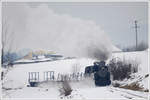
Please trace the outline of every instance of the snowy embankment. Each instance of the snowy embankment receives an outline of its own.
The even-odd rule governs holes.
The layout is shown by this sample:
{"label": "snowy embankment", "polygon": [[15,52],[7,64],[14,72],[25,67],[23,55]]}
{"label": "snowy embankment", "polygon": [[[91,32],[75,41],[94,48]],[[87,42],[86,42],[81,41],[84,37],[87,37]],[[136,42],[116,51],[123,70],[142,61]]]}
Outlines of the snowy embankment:
{"label": "snowy embankment", "polygon": [[[28,72],[39,72],[40,74],[40,81],[42,81],[44,76],[43,77],[43,72],[46,71],[55,71],[55,76],[59,73],[65,74],[70,73],[73,71],[72,66],[76,65],[80,66],[80,72],[84,72],[84,68],[89,65],[92,65],[95,60],[91,59],[83,58],[79,58],[81,59],[70,59],[53,61],[49,62],[45,62],[28,64],[22,64],[14,65],[14,66],[7,74],[4,79],[3,84],[3,95],[4,98],[42,98],[61,99],[62,98],[85,99],[108,98],[115,99],[115,98],[126,99],[137,99],[135,98],[147,99],[148,93],[136,91],[137,92],[130,90],[130,91],[118,88],[115,88],[111,86],[105,87],[95,87],[94,82],[93,80],[86,80],[78,82],[72,82],[70,83],[73,90],[70,96],[68,97],[64,97],[60,96],[59,89],[61,86],[61,84],[56,82],[52,83],[53,82],[45,83],[42,84],[38,87],[27,87],[28,81]],[[123,52],[117,53],[113,53],[112,58],[118,57],[121,59],[132,61],[135,61],[139,62],[139,72],[135,74],[142,76],[148,73],[148,66],[147,51],[143,51],[141,52],[135,52],[121,53]],[[146,80],[142,80],[142,82],[143,86],[147,88],[148,86],[148,79],[144,79]],[[126,80],[123,82],[129,83],[132,81]]]}
{"label": "snowy embankment", "polygon": [[150,78],[145,76],[149,75],[149,71],[147,70],[149,70],[148,65],[148,52],[146,49],[146,51],[130,52],[114,53],[113,54],[111,58],[111,59],[114,58],[115,58],[124,62],[128,62],[132,64],[138,64],[138,72],[133,74],[132,74],[130,79],[126,79],[121,82],[118,82],[123,85],[131,84],[135,82],[138,82],[140,86],[146,89],[148,89],[148,78]]}

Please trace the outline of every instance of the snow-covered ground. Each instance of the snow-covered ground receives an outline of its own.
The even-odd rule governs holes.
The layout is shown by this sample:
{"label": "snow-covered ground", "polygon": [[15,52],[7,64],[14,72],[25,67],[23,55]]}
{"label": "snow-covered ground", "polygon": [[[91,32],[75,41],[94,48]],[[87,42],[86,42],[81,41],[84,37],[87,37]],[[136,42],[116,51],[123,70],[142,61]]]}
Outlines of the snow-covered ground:
{"label": "snow-covered ground", "polygon": [[[121,82],[123,83],[127,83],[129,84],[135,81],[137,81],[141,79],[139,78],[144,78],[145,75],[149,74],[148,61],[148,52],[146,49],[145,51],[133,52],[127,52],[117,53],[113,53],[112,57],[111,56],[111,60],[113,58],[116,58],[123,61],[136,64],[140,65],[138,67],[138,73],[133,74],[131,79],[127,79],[129,80],[125,79],[125,80]],[[143,79],[140,83],[142,86],[143,84],[143,87],[148,89],[148,77],[147,79]]]}
{"label": "snow-covered ground", "polygon": [[[55,76],[59,73],[65,74],[72,73],[73,69],[73,67],[71,66],[77,65],[81,68],[77,71],[84,72],[84,68],[89,65],[92,65],[95,60],[93,59],[82,58],[76,59],[78,58],[74,59],[69,59],[53,61],[49,62],[45,62],[28,64],[22,64],[14,65],[14,67],[9,70],[4,79],[3,84],[3,95],[4,98],[41,98],[62,99],[71,99],[69,98],[76,99],[104,99],[102,98],[109,99],[117,99],[121,100],[126,99],[133,99],[137,100],[138,98],[147,100],[148,94],[149,93],[118,88],[112,87],[114,86],[101,87],[97,87],[94,85],[94,81],[91,79],[85,79],[81,81],[77,82],[72,82],[70,83],[71,87],[73,90],[71,94],[72,95],[66,96],[68,97],[61,96],[59,90],[61,86],[61,82],[52,82],[42,83],[37,87],[27,87],[28,83],[28,72],[39,72],[40,74],[40,81],[44,80],[43,79],[43,72],[46,71],[55,71]],[[121,59],[125,60],[136,61],[139,63],[139,72],[135,74],[143,76],[142,75],[148,74],[148,56],[147,51],[143,51],[141,52],[135,52],[121,53],[123,52],[117,53],[113,53],[112,58],[110,58],[110,59],[118,57]],[[143,81],[142,82],[143,86],[148,89],[148,79],[147,79]]]}
{"label": "snow-covered ground", "polygon": [[47,58],[43,58],[41,59],[32,59],[34,60],[30,59],[23,59],[15,61],[15,63],[22,63],[22,62],[26,63],[30,63],[38,61],[48,61],[53,59]]}

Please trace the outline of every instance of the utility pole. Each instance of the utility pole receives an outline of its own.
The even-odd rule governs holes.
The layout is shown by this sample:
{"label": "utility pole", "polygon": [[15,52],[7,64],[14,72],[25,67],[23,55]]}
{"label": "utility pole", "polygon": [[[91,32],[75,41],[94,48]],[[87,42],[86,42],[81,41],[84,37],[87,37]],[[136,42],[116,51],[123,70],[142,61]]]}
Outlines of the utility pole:
{"label": "utility pole", "polygon": [[135,27],[133,28],[135,28],[136,38],[136,49],[137,51],[138,41],[138,33],[137,28],[139,28],[139,26],[137,24],[138,21],[136,20],[133,22],[135,23]]}

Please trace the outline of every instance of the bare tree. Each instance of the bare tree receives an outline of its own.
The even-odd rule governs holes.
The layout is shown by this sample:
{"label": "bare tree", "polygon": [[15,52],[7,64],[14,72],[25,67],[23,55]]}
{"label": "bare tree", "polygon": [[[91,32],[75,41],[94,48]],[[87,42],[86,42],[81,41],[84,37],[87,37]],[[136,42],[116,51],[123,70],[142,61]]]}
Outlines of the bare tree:
{"label": "bare tree", "polygon": [[13,39],[14,35],[13,37],[14,33],[15,32],[11,31],[9,21],[4,19],[2,19],[2,60],[1,61],[3,65],[4,61],[5,52],[7,56],[6,55],[8,64],[11,64],[12,62],[11,54],[12,50],[14,47],[13,48],[14,38]]}

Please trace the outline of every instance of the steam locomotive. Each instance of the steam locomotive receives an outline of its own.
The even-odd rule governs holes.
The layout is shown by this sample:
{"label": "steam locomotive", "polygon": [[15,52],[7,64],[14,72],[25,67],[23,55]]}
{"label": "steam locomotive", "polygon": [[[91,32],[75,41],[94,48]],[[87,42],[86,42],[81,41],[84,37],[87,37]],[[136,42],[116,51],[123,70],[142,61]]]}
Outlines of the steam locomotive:
{"label": "steam locomotive", "polygon": [[97,86],[106,86],[111,84],[110,75],[110,73],[108,69],[108,66],[105,65],[105,61],[101,61],[99,62],[94,62],[94,65],[92,66],[87,66],[85,69],[85,76],[90,76],[93,72],[94,74],[94,78],[96,87]]}

